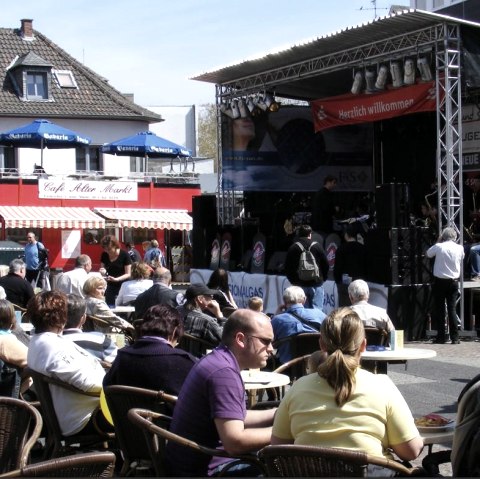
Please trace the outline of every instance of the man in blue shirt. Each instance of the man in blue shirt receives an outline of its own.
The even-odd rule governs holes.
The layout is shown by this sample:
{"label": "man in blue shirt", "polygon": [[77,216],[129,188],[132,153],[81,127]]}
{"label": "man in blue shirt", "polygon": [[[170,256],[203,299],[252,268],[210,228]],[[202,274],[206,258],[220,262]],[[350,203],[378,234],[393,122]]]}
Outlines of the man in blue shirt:
{"label": "man in blue shirt", "polygon": [[[272,324],[275,341],[288,337],[304,333],[318,332],[321,324],[326,316],[321,310],[314,308],[312,309],[304,307],[306,296],[304,290],[298,286],[291,286],[285,289],[283,296],[284,304],[278,308],[278,313],[272,319]],[[290,345],[287,341],[279,345],[277,356],[278,355],[281,364],[291,360]]]}
{"label": "man in blue shirt", "polygon": [[46,252],[45,246],[40,242],[36,240],[36,235],[32,232],[27,232],[27,243],[24,250],[25,254],[26,272],[26,280],[31,283],[36,282],[40,271],[42,270],[45,265],[42,261],[40,251],[42,250]]}

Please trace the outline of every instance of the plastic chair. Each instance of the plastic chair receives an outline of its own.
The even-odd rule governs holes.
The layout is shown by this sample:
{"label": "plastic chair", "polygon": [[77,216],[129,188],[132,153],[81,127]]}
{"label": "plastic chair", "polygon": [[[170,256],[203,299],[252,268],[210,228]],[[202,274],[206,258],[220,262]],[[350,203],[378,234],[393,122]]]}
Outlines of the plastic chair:
{"label": "plastic chair", "polygon": [[135,408],[147,409],[166,414],[170,414],[172,409],[178,397],[167,394],[162,391],[157,391],[135,387],[120,385],[107,386],[104,390],[109,410],[113,420],[115,431],[115,435],[123,455],[124,463],[119,475],[129,475],[137,469],[144,468],[151,469],[151,464],[150,455],[148,451],[148,447],[143,433],[137,428],[132,427],[131,423],[125,420],[130,409]]}
{"label": "plastic chair", "polygon": [[259,451],[259,457],[265,465],[267,477],[367,477],[367,471],[368,465],[377,465],[395,471],[396,475],[405,476],[417,475],[423,472],[423,468],[408,468],[399,463],[384,457],[373,456],[363,452],[337,448],[291,445],[275,445],[266,447]]}
{"label": "plastic chair", "polygon": [[[143,430],[148,446],[151,458],[154,465],[157,476],[168,476],[165,461],[165,447],[167,441],[172,441],[206,455],[223,457],[232,459],[232,462],[227,465],[218,476],[228,476],[228,472],[231,467],[238,464],[245,463],[257,466],[260,471],[265,472],[262,464],[255,455],[230,456],[226,451],[219,449],[213,449],[173,433],[161,426],[169,424],[170,417],[151,411],[134,408],[128,412],[128,417],[131,422]],[[159,421],[162,425],[157,425]],[[199,475],[203,474],[199,470]]]}
{"label": "plastic chair", "polygon": [[[55,411],[49,385],[55,385],[79,394],[90,396],[99,397],[100,393],[91,393],[80,390],[71,385],[60,380],[48,377],[29,368],[26,368],[27,374],[33,378],[37,395],[40,402],[42,416],[46,426],[47,432],[45,448],[45,458],[51,458],[56,457],[62,454],[69,453],[72,449],[79,450],[95,447],[106,447],[106,442],[114,439],[114,434],[105,432],[97,427],[98,434],[82,434],[82,432],[69,436],[64,436],[61,431]],[[93,414],[93,421],[95,425],[95,416],[100,410],[98,407]],[[73,448],[74,445],[78,445],[78,447]]]}
{"label": "plastic chair", "polygon": [[92,452],[51,459],[23,467],[5,474],[0,475],[1,478],[28,477],[113,477],[116,459],[115,454],[111,452]]}
{"label": "plastic chair", "polygon": [[28,463],[31,450],[40,436],[43,422],[40,413],[32,406],[23,400],[12,398],[0,397],[0,473],[23,467]]}

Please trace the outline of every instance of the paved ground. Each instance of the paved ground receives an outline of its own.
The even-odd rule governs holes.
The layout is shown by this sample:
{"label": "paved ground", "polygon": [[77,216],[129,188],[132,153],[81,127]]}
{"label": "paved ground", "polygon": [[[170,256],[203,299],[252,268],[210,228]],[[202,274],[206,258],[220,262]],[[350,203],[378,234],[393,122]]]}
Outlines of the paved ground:
{"label": "paved ground", "polygon": [[[463,341],[458,345],[438,345],[427,342],[408,342],[405,347],[418,347],[436,350],[437,354],[435,358],[424,360],[413,360],[408,362],[406,370],[404,365],[390,365],[388,371],[389,376],[400,390],[406,399],[415,417],[431,413],[436,413],[454,419],[456,411],[458,396],[466,383],[476,375],[480,373],[480,342],[476,340]],[[442,475],[451,475],[451,468],[447,466],[441,469]],[[438,446],[434,446],[434,450],[443,449]],[[414,463],[422,462],[418,460]]]}

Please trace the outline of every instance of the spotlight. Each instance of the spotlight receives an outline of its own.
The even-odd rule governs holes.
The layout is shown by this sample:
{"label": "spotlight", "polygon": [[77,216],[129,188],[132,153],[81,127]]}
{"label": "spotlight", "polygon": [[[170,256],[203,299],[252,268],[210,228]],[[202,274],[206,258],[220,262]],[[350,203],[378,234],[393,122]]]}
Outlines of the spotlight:
{"label": "spotlight", "polygon": [[270,94],[266,94],[265,99],[265,105],[266,103],[268,109],[272,112],[276,112],[278,111],[280,107],[279,103],[275,101],[274,97]]}
{"label": "spotlight", "polygon": [[249,112],[246,106],[245,102],[242,98],[238,100],[238,107],[241,119],[242,118],[246,118],[249,116]]}
{"label": "spotlight", "polygon": [[428,61],[426,57],[419,57],[417,61],[417,66],[420,72],[421,77],[422,81],[430,81],[433,79],[431,70]]}
{"label": "spotlight", "polygon": [[260,112],[260,111],[257,107],[254,101],[251,97],[249,97],[246,105],[251,115],[254,116],[258,115]]}
{"label": "spotlight", "polygon": [[416,72],[413,60],[409,59],[406,59],[404,65],[404,81],[405,85],[411,85],[415,83],[415,74]]}
{"label": "spotlight", "polygon": [[382,65],[379,70],[377,77],[376,83],[375,84],[375,88],[378,90],[383,90],[385,87],[388,71],[387,67],[384,65]]}
{"label": "spotlight", "polygon": [[220,106],[220,111],[224,114],[233,119],[241,118],[240,117],[240,112],[237,104],[237,100],[233,100],[228,106],[224,103],[223,102]]}
{"label": "spotlight", "polygon": [[259,96],[256,101],[256,106],[262,110],[265,111],[269,108],[268,107],[265,101],[262,97]]}
{"label": "spotlight", "polygon": [[238,101],[236,99],[231,101],[231,107],[233,114],[233,119],[237,119],[241,117],[240,112],[238,105]]}
{"label": "spotlight", "polygon": [[390,72],[391,74],[393,87],[397,88],[402,86],[403,84],[402,74],[401,67],[399,63],[400,62],[391,62],[390,68]]}
{"label": "spotlight", "polygon": [[363,81],[363,77],[362,72],[359,71],[355,73],[354,78],[353,85],[352,83],[351,93],[355,95],[361,93]]}
{"label": "spotlight", "polygon": [[375,72],[367,69],[365,73],[366,87],[367,94],[375,91]]}

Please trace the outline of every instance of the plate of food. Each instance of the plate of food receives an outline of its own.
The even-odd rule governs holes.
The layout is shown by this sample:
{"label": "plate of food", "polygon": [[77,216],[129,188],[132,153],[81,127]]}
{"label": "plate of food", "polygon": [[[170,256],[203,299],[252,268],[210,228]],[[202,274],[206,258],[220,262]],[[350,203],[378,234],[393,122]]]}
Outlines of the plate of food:
{"label": "plate of food", "polygon": [[455,427],[455,423],[453,420],[449,419],[437,414],[432,413],[415,419],[415,423],[419,432],[431,433],[436,432],[444,432]]}

